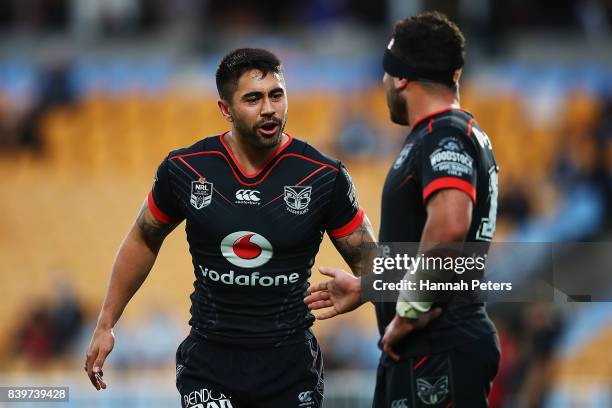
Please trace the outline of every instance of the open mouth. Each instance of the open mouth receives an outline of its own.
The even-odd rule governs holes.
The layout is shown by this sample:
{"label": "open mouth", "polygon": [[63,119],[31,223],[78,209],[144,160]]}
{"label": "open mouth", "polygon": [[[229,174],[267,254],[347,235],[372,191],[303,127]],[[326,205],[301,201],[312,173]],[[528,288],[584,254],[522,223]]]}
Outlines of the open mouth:
{"label": "open mouth", "polygon": [[275,134],[278,129],[279,125],[275,122],[267,122],[262,125],[258,128],[258,132],[268,136]]}

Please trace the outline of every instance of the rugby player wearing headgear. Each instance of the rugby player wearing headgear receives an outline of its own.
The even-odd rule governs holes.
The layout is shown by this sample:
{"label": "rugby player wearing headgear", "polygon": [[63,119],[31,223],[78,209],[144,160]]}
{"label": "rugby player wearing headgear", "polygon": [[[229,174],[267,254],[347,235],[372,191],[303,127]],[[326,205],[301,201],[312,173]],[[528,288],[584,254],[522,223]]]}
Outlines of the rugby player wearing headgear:
{"label": "rugby player wearing headgear", "polygon": [[[458,27],[439,12],[428,12],[398,21],[383,60],[384,75],[383,82],[391,119],[394,123],[411,127],[400,153],[389,171],[383,190],[379,242],[420,242],[419,253],[428,253],[438,244],[481,242],[480,247],[486,251],[495,231],[498,189],[498,169],[489,139],[476,122],[472,114],[462,109],[459,103],[459,80],[464,62],[464,38]],[[433,407],[474,408],[487,406],[487,396],[499,363],[499,350],[496,332],[485,311],[483,302],[445,302],[411,301],[410,292],[400,292],[398,303],[375,303],[383,353],[378,368],[374,407]],[[322,272],[334,279],[310,287],[311,295],[304,299],[312,310],[329,308],[318,317],[327,318],[352,310],[362,303],[360,280],[339,269],[321,268]],[[453,278],[437,276],[438,280]]]}

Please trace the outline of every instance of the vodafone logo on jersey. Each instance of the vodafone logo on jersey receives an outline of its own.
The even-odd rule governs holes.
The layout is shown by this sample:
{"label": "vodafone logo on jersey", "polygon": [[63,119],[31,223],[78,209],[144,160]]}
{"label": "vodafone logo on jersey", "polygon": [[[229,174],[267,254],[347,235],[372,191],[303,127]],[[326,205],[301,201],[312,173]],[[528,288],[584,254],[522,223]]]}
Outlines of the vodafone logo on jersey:
{"label": "vodafone logo on jersey", "polygon": [[226,236],[221,242],[220,247],[222,255],[232,264],[244,268],[254,268],[263,265],[269,261],[273,254],[273,249],[271,244],[266,238],[259,234],[249,231],[237,231]]}

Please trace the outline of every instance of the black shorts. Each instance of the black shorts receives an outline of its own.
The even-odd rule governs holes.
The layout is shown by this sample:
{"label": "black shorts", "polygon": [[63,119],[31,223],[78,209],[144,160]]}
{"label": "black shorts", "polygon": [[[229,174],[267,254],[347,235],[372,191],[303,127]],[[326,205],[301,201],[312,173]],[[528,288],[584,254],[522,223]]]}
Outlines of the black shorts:
{"label": "black shorts", "polygon": [[378,368],[373,408],[475,408],[488,407],[487,399],[493,379],[497,373],[500,355],[497,335],[489,335],[480,339],[444,352],[408,358],[395,362],[386,357],[382,358]]}
{"label": "black shorts", "polygon": [[178,347],[176,358],[176,385],[181,397],[181,407],[189,408],[320,408],[323,400],[323,365],[321,351],[315,338],[295,344],[278,347],[262,348],[241,348],[235,345],[228,345],[197,339],[190,335]]}

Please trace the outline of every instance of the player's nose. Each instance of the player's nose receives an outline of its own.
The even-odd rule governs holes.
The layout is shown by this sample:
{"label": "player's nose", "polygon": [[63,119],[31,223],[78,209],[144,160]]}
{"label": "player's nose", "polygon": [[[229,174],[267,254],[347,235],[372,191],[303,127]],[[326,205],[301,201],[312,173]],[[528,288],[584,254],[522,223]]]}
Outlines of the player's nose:
{"label": "player's nose", "polygon": [[264,98],[263,99],[263,103],[261,109],[261,115],[264,116],[270,116],[274,114],[275,112],[274,107],[270,99],[271,98],[266,97]]}

